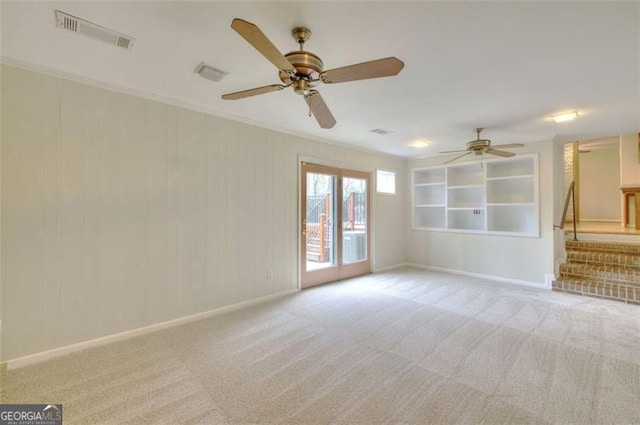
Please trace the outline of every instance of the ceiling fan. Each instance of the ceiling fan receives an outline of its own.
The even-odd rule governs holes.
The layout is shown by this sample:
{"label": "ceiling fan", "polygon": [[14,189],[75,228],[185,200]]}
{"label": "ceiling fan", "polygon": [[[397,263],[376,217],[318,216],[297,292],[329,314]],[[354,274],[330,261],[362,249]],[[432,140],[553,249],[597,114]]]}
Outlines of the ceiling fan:
{"label": "ceiling fan", "polygon": [[444,154],[449,153],[454,153],[465,152],[461,155],[457,156],[452,159],[445,162],[447,164],[472,153],[476,155],[484,155],[485,153],[503,157],[511,157],[515,156],[515,153],[496,149],[494,148],[512,148],[523,147],[523,144],[517,143],[498,145],[491,147],[491,140],[487,139],[480,139],[480,133],[484,128],[476,128],[475,130],[477,134],[477,139],[467,142],[466,149],[462,150],[447,151],[439,152]]}
{"label": "ceiling fan", "polygon": [[279,70],[279,78],[283,84],[274,84],[222,95],[222,99],[231,100],[239,99],[280,90],[292,86],[295,93],[303,96],[310,110],[309,115],[313,114],[321,128],[332,128],[337,122],[318,91],[314,89],[315,83],[320,82],[329,84],[391,76],[397,75],[404,68],[404,63],[395,57],[390,57],[323,71],[323,61],[314,53],[304,50],[304,43],[311,37],[311,31],[303,27],[297,27],[292,30],[292,36],[299,45],[299,50],[290,52],[284,55],[280,52],[257,26],[241,19],[236,18],[231,22],[231,27]]}

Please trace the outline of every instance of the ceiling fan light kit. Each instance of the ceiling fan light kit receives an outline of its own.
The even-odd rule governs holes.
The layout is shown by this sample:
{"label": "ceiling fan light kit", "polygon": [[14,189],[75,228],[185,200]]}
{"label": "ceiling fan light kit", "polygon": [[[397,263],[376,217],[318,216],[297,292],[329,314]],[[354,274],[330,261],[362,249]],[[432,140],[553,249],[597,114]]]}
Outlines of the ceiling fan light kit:
{"label": "ceiling fan light kit", "polygon": [[323,62],[320,57],[311,52],[304,50],[304,45],[309,39],[312,33],[307,27],[294,27],[291,33],[293,38],[299,45],[299,50],[293,51],[283,55],[257,26],[236,17],[232,22],[231,27],[269,61],[277,67],[280,81],[284,84],[277,84],[225,94],[221,98],[229,101],[281,90],[290,86],[296,94],[303,96],[312,114],[316,119],[320,127],[325,129],[332,128],[336,123],[335,119],[319,92],[315,88],[317,83],[330,84],[397,75],[404,67],[404,63],[395,57],[390,57],[352,65],[325,71]]}

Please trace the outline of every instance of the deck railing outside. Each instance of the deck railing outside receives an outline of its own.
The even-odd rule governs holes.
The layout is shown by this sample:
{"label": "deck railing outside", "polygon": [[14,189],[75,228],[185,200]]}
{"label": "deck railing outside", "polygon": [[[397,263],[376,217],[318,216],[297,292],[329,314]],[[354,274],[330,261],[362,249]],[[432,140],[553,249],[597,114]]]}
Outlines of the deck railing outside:
{"label": "deck railing outside", "polygon": [[[332,234],[331,230],[332,222],[331,194],[307,195],[306,214],[306,242],[308,247],[311,241],[317,241],[318,246],[321,247],[319,255],[321,263],[328,258],[332,240]],[[350,192],[343,201],[343,230],[351,230],[364,229],[366,226],[366,193],[354,192]]]}

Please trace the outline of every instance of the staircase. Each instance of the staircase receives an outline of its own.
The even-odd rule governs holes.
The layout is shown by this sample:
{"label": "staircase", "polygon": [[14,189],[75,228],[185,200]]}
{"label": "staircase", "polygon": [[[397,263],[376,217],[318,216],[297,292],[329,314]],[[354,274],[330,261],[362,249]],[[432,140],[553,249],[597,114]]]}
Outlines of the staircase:
{"label": "staircase", "polygon": [[552,283],[552,290],[607,299],[640,305],[640,244],[593,241],[576,241],[568,240],[566,244],[567,262],[560,265],[559,279]]}
{"label": "staircase", "polygon": [[306,260],[316,262],[321,262],[322,258],[321,254],[320,239],[318,238],[309,238],[306,247]]}

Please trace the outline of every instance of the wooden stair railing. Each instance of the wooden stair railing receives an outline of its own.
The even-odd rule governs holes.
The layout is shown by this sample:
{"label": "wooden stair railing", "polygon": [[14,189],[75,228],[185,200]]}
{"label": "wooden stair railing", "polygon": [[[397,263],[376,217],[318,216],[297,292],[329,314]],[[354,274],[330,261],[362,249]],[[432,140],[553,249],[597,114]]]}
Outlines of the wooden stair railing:
{"label": "wooden stair railing", "polygon": [[573,227],[573,240],[577,241],[576,219],[575,200],[575,181],[572,181],[567,192],[564,205],[563,212],[560,225],[554,225],[554,229],[564,229],[568,210],[569,201],[571,200],[572,206],[572,211],[573,221],[572,219]]}

